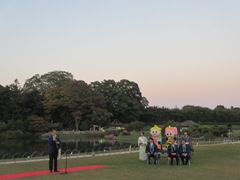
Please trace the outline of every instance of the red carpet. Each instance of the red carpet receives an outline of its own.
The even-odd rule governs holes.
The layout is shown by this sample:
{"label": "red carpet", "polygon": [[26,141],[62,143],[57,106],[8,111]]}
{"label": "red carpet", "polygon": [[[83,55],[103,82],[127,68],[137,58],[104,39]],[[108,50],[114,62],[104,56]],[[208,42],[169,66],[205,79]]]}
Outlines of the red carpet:
{"label": "red carpet", "polygon": [[[22,178],[26,177],[39,176],[43,175],[50,174],[49,170],[43,170],[43,171],[27,172],[15,174],[12,174],[0,175],[0,180],[5,180],[9,179]],[[67,168],[67,172],[81,171],[95,169],[106,168],[106,166],[100,165],[94,165],[90,166],[85,166],[77,167]],[[65,172],[65,169],[59,169],[60,173],[63,172]],[[54,174],[59,174],[57,173],[51,173]]]}

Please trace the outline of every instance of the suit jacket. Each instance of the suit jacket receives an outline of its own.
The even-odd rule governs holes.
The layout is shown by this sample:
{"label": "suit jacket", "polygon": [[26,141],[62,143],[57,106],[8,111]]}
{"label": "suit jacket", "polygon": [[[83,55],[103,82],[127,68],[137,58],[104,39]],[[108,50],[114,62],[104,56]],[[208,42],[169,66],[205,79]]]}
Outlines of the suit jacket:
{"label": "suit jacket", "polygon": [[174,148],[173,150],[172,145],[171,143],[168,147],[167,152],[167,154],[176,153],[177,156],[179,152],[178,146],[175,144],[174,143]]}
{"label": "suit jacket", "polygon": [[[51,154],[58,154],[58,149],[61,148],[61,144],[60,140],[58,136],[55,138],[55,141],[51,135],[48,139],[48,153]],[[58,144],[55,142],[59,142],[59,144]]]}
{"label": "suit jacket", "polygon": [[155,154],[156,153],[158,149],[157,150],[157,146],[154,142],[153,145],[153,151],[152,153],[150,147],[151,149],[150,144],[149,142],[146,147],[146,153]]}
{"label": "suit jacket", "polygon": [[190,154],[190,151],[191,149],[189,144],[186,144],[186,150],[187,151],[183,152],[183,144],[180,144],[179,149],[179,154],[185,153]]}

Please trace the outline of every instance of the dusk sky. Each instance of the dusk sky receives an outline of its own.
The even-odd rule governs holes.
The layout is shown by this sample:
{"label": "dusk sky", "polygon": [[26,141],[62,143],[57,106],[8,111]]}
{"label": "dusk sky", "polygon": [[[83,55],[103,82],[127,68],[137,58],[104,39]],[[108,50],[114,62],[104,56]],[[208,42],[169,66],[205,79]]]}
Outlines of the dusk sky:
{"label": "dusk sky", "polygon": [[29,0],[0,0],[0,84],[4,86],[13,83],[16,78],[24,85],[25,80],[36,74],[43,74],[56,70],[66,71],[72,73],[75,79],[84,81],[88,83],[95,81],[102,81],[106,79],[112,79],[116,81],[127,79],[138,83],[143,96],[147,98],[151,106],[180,107],[187,105],[193,105],[214,108],[218,105],[240,107],[240,0],[234,0],[117,0],[64,0],[41,0],[37,1]]}

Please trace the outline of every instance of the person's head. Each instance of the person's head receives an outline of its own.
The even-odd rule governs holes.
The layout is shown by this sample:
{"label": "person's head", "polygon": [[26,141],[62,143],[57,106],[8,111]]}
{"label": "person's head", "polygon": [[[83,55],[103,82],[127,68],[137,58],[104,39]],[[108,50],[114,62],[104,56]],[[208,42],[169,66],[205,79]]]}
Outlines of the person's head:
{"label": "person's head", "polygon": [[186,144],[186,139],[182,139],[182,144]]}
{"label": "person's head", "polygon": [[153,138],[149,138],[149,143],[153,143]]}
{"label": "person's head", "polygon": [[175,144],[176,140],[175,136],[172,140],[172,144]]}
{"label": "person's head", "polygon": [[141,132],[141,136],[144,136],[144,132]]}
{"label": "person's head", "polygon": [[184,132],[185,137],[186,136],[188,135],[188,131],[186,129]]}
{"label": "person's head", "polygon": [[56,130],[53,129],[51,132],[52,136],[56,136],[57,133]]}

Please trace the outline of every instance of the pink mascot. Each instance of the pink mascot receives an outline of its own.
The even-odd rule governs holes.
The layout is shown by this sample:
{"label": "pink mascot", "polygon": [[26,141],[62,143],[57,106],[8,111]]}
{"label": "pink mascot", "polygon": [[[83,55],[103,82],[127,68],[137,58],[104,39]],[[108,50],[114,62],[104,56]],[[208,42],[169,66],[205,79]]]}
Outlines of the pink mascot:
{"label": "pink mascot", "polygon": [[167,137],[166,147],[168,147],[171,143],[172,145],[172,142],[173,138],[177,136],[178,135],[178,131],[176,127],[167,126],[169,127],[165,128],[165,134]]}

